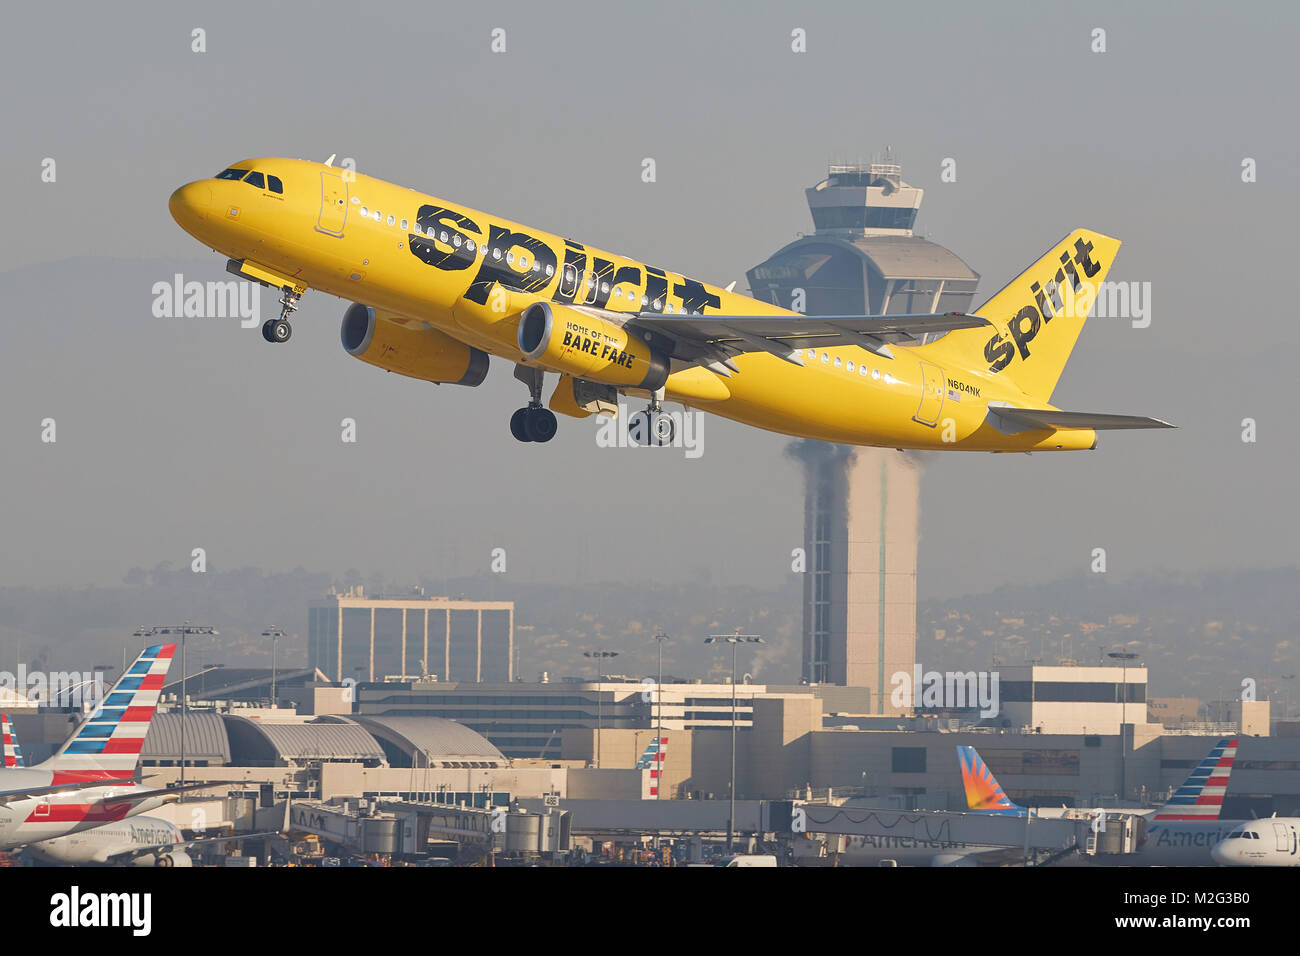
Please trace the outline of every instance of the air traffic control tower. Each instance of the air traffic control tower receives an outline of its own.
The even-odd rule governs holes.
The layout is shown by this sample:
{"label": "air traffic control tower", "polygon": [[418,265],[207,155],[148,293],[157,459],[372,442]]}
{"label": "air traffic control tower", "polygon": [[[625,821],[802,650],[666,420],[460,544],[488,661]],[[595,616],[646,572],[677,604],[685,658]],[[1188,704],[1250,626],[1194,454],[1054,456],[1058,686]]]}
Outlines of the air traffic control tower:
{"label": "air traffic control tower", "polygon": [[[804,466],[805,502],[802,677],[807,682],[869,688],[872,713],[902,713],[909,709],[890,706],[891,676],[900,670],[911,674],[916,660],[916,584],[920,466],[916,457],[890,449],[854,448],[798,440],[788,450]],[[902,314],[969,310],[980,278],[959,257],[936,243],[915,235],[913,229],[924,191],[903,181],[901,167],[887,154],[885,161],[866,165],[830,165],[826,179],[805,190],[816,232],[796,239],[747,273],[751,296],[795,311],[824,315]]]}

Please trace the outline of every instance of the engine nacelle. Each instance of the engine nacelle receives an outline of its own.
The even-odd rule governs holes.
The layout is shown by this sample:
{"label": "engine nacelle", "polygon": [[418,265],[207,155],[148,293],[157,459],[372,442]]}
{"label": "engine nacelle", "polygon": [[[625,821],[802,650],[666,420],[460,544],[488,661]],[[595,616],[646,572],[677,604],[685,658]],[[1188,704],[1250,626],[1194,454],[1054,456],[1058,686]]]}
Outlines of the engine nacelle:
{"label": "engine nacelle", "polygon": [[368,364],[410,377],[432,382],[477,386],[483,382],[489,369],[489,355],[431,327],[413,328],[385,316],[370,307],[354,302],[346,311],[341,324],[341,343],[348,353]]}
{"label": "engine nacelle", "polygon": [[142,854],[136,857],[132,862],[134,866],[147,867],[193,867],[193,859],[183,850],[174,850],[168,851],[160,849],[159,853],[151,854]]}
{"label": "engine nacelle", "polygon": [[669,373],[669,357],[629,334],[627,330],[607,320],[564,306],[535,301],[522,312],[518,327],[518,345],[525,359],[556,371],[568,373],[576,378],[603,384],[637,388],[652,391],[663,387]]}

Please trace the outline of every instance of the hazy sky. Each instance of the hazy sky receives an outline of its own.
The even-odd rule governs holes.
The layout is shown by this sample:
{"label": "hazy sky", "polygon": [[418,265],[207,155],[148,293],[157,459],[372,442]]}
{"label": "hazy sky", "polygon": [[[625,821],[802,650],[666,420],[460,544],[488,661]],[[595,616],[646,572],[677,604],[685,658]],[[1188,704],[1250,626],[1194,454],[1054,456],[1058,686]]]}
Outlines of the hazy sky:
{"label": "hazy sky", "polygon": [[[273,347],[232,319],[154,319],[150,286],[161,279],[224,279],[223,263],[170,220],[166,199],[176,186],[252,156],[354,157],[360,170],[721,284],[726,284],[811,225],[803,196],[832,159],[866,158],[892,144],[911,183],[927,190],[917,227],[981,273],[981,301],[1077,225],[1124,240],[1111,279],[1151,283],[1151,327],[1100,318],[1089,323],[1052,401],[1068,409],[1157,415],[1180,424],[1180,431],[1105,435],[1097,452],[1025,457],[935,453],[925,462],[920,593],[930,597],[1084,572],[1094,547],[1107,548],[1109,574],[1297,563],[1295,352],[1300,336],[1291,302],[1300,170],[1293,50],[1300,14],[1294,4],[733,4],[291,4],[221,3],[78,7],[22,5],[8,11],[3,39],[6,223],[0,242],[6,345],[0,360],[0,435],[5,447],[1,581],[10,584],[116,584],[132,565],[188,564],[192,547],[206,547],[211,566],[377,571],[393,578],[487,570],[492,547],[506,547],[508,573],[533,582],[591,577],[632,587],[645,580],[782,581],[802,534],[801,481],[780,437],[708,417],[702,455],[596,447],[596,423],[566,420],[549,446],[516,444],[506,422],[526,394],[501,361],[478,390],[430,385],[382,373],[345,355],[337,338],[345,303],[314,291],[304,297],[289,345]],[[339,441],[341,418],[358,420],[358,444]],[[56,418],[58,443],[41,444],[40,421]],[[1244,417],[1258,420],[1258,442],[1240,441]],[[656,159],[657,183],[641,182],[642,158]],[[190,52],[193,28],[206,30],[207,53]],[[957,182],[939,182],[941,162],[956,159]],[[806,30],[807,53],[791,52],[793,29]],[[1093,28],[1106,30],[1106,53],[1091,52]],[[1241,182],[1245,157],[1256,160],[1258,182]],[[44,158],[56,160],[57,182],[40,181]],[[496,27],[505,30],[506,53],[490,52]]]}

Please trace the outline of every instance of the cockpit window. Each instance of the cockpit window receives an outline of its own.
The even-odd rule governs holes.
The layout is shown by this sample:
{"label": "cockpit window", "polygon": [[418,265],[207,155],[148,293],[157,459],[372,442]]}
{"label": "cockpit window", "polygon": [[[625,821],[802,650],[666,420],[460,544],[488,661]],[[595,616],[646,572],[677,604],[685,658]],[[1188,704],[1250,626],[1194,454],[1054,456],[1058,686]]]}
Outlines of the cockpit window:
{"label": "cockpit window", "polygon": [[281,194],[283,193],[282,182],[278,177],[268,174],[267,175],[268,188],[272,193]]}
{"label": "cockpit window", "polygon": [[253,171],[248,174],[244,181],[249,184],[254,186],[260,189],[265,188],[264,177],[262,173],[257,171]]}
{"label": "cockpit window", "polygon": [[248,174],[249,170],[234,168],[228,168],[219,174],[214,178],[222,180],[241,180]]}

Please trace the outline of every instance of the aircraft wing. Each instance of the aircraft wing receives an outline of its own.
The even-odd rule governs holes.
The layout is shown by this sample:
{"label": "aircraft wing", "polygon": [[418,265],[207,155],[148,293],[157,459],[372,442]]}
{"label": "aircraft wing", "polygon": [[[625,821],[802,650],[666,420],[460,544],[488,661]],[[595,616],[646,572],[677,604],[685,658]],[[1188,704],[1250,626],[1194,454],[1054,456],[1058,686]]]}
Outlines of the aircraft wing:
{"label": "aircraft wing", "polygon": [[232,781],[207,781],[166,788],[138,789],[119,794],[105,794],[96,798],[92,803],[98,805],[128,803],[134,803],[162,796],[167,796],[195,790],[208,789],[231,785]]}
{"label": "aircraft wing", "polygon": [[4,790],[0,791],[0,806],[27,799],[82,789],[126,783],[130,781],[106,779],[102,783],[98,781],[82,781],[36,787],[30,787]]}
{"label": "aircraft wing", "polygon": [[1110,414],[1063,411],[1054,409],[1028,409],[990,403],[988,411],[988,422],[1004,434],[1014,434],[1030,430],[1073,429],[1114,430],[1121,429],[1171,428],[1177,427],[1165,421],[1148,417]]}
{"label": "aircraft wing", "polygon": [[0,791],[0,806],[26,799],[74,791],[123,786],[123,792],[101,795],[91,802],[96,804],[117,803],[132,803],[159,796],[224,785],[226,782],[211,782],[188,784],[183,787],[141,790],[137,789],[128,790],[124,788],[134,782],[127,780],[106,779],[102,781],[95,780],[70,782],[61,784],[22,788]]}
{"label": "aircraft wing", "polygon": [[798,365],[804,364],[797,351],[802,348],[857,345],[876,354],[890,358],[889,343],[914,341],[923,334],[989,326],[988,319],[975,315],[955,312],[935,314],[806,316],[738,315],[686,315],[642,312],[628,324],[666,337],[673,342],[673,357],[688,361],[716,361],[735,371],[727,362],[731,354],[765,351]]}
{"label": "aircraft wing", "polygon": [[141,856],[152,855],[160,851],[167,852],[205,843],[231,843],[277,835],[277,830],[232,836],[214,836],[191,839],[174,843],[140,846],[108,855],[107,862],[127,862]]}

